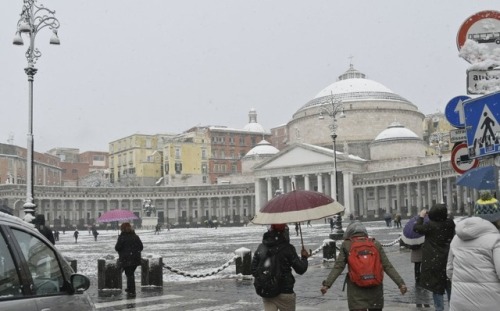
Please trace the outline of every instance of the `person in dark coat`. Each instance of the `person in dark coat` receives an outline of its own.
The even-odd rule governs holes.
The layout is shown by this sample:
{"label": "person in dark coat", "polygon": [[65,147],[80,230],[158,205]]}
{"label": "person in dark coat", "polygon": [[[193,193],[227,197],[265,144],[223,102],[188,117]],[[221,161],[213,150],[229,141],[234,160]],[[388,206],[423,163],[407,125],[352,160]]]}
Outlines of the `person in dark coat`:
{"label": "person in dark coat", "polygon": [[450,245],[455,233],[455,224],[453,220],[448,217],[448,212],[445,204],[437,204],[428,212],[429,222],[424,224],[424,218],[427,214],[427,210],[423,209],[420,213],[414,228],[415,232],[425,235],[425,240],[422,246],[422,259],[420,279],[420,286],[432,292],[435,310],[440,311],[444,310],[444,302],[443,296],[446,290],[449,301],[450,297],[450,284],[446,275],[446,267]]}
{"label": "person in dark coat", "polygon": [[263,298],[264,311],[273,310],[295,310],[296,300],[296,295],[294,292],[295,279],[292,273],[292,269],[297,273],[301,275],[307,271],[309,253],[304,249],[301,250],[301,257],[298,256],[295,247],[290,243],[288,226],[285,224],[273,224],[269,231],[265,232],[263,236],[262,242],[257,249],[253,257],[251,265],[252,274],[255,278],[261,260],[265,260],[267,251],[278,253],[279,270],[281,271],[281,292],[278,296],[271,298]]}
{"label": "person in dark coat", "polygon": [[75,242],[76,244],[78,239],[79,233],[78,229],[75,229],[74,234],[73,233],[74,236]]}
{"label": "person in dark coat", "polygon": [[135,276],[134,276],[136,268],[141,264],[141,252],[143,249],[143,244],[141,240],[132,228],[130,223],[126,222],[127,223],[122,223],[120,227],[121,231],[114,249],[118,252],[119,257],[118,262],[119,267],[124,271],[127,279],[127,286],[126,290],[128,297],[135,297],[136,293],[135,284]]}
{"label": "person in dark coat", "polygon": [[[359,287],[349,279],[351,278],[346,277],[348,306],[349,310],[366,310],[375,311],[382,310],[384,306],[384,289],[383,284],[371,287]],[[324,295],[347,266],[348,256],[352,243],[350,238],[355,237],[368,237],[368,233],[365,226],[360,221],[354,221],[349,224],[346,229],[344,235],[344,242],[342,243],[338,257],[326,280],[324,280],[320,291]],[[408,291],[404,281],[389,260],[385,253],[381,244],[376,239],[374,242],[376,247],[379,252],[382,265],[384,271],[397,285],[402,295]]]}
{"label": "person in dark coat", "polygon": [[39,232],[43,235],[54,245],[55,245],[55,239],[52,230],[45,225],[45,220],[44,215],[40,214],[39,214],[37,215],[36,215],[34,223]]}

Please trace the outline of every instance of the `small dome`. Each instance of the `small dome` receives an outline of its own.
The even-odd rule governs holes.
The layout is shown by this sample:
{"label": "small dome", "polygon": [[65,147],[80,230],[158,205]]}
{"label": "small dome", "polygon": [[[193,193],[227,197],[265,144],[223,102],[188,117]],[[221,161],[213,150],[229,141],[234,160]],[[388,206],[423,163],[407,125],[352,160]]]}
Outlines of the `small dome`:
{"label": "small dome", "polygon": [[401,124],[398,122],[392,122],[388,127],[388,128],[379,133],[375,139],[375,141],[389,140],[402,139],[418,139],[419,137],[412,131],[406,128]]}
{"label": "small dome", "polygon": [[265,130],[261,124],[257,123],[257,113],[255,109],[254,108],[251,108],[250,112],[249,110],[249,122],[248,124],[244,126],[243,130],[253,132],[265,133]]}
{"label": "small dome", "polygon": [[280,151],[279,150],[273,146],[267,141],[263,139],[263,140],[259,142],[256,146],[249,151],[245,156],[262,155],[272,155],[276,154]]}

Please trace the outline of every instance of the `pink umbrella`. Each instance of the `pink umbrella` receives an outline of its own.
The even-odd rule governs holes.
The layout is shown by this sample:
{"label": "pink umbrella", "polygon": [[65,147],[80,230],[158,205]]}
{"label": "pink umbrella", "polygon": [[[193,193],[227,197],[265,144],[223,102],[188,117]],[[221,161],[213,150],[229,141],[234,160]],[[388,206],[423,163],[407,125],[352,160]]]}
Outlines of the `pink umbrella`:
{"label": "pink umbrella", "polygon": [[132,211],[126,210],[112,210],[102,214],[97,220],[97,222],[103,223],[121,221],[125,221],[130,220],[139,219],[139,217],[135,215]]}

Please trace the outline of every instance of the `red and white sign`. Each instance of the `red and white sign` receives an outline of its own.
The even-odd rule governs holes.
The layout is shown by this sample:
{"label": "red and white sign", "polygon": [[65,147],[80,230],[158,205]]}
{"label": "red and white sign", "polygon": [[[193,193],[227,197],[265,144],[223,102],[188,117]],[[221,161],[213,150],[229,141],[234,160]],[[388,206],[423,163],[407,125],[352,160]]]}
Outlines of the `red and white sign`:
{"label": "red and white sign", "polygon": [[453,148],[450,161],[453,168],[457,173],[462,174],[469,170],[478,166],[480,161],[476,158],[473,159],[469,157],[468,149],[466,143],[458,144]]}
{"label": "red and white sign", "polygon": [[457,46],[459,51],[463,46],[467,39],[473,40],[478,43],[487,45],[491,50],[500,47],[500,12],[496,11],[481,11],[469,17],[461,26],[457,35]]}

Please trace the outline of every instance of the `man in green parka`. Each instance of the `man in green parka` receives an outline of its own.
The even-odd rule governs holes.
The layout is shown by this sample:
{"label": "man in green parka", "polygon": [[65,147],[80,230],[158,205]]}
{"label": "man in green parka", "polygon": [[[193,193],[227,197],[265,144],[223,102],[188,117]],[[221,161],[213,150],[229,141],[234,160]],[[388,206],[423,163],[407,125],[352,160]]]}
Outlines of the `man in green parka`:
{"label": "man in green parka", "polygon": [[[347,287],[348,308],[352,311],[365,310],[376,311],[381,310],[384,306],[383,284],[372,287],[360,287],[355,284],[347,277],[346,279]],[[349,224],[344,235],[344,241],[341,246],[339,255],[327,279],[323,281],[321,291],[324,295],[347,266],[347,260],[351,244],[350,237],[368,237],[367,229],[360,221],[356,221]],[[384,272],[395,282],[403,296],[407,290],[404,282],[387,257],[380,243],[375,240],[374,243],[379,252]]]}

